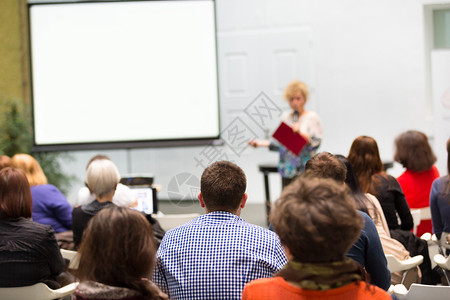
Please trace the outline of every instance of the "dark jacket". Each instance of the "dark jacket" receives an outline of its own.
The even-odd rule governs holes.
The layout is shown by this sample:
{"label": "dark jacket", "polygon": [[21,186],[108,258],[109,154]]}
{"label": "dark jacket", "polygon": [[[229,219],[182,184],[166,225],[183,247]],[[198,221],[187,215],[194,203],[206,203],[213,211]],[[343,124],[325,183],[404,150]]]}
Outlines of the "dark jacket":
{"label": "dark jacket", "polygon": [[94,200],[94,201],[86,205],[76,207],[73,209],[72,216],[73,239],[75,246],[75,250],[80,246],[84,230],[86,229],[87,225],[91,218],[95,216],[100,210],[106,207],[112,206],[116,205],[109,201],[105,202],[99,202],[98,200]]}
{"label": "dark jacket", "polygon": [[12,287],[32,285],[39,282],[43,282],[52,288],[59,288],[56,278],[63,270],[65,266],[61,253],[54,235],[54,231],[50,225],[43,225],[21,217],[17,219],[6,219],[0,220],[0,287]]}

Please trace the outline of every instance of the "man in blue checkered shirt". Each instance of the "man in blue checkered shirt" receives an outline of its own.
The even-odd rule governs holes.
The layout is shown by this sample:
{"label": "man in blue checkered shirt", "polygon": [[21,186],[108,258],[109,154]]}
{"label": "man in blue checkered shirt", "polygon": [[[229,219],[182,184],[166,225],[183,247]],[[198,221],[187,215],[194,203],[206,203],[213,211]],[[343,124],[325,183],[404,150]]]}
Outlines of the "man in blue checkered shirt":
{"label": "man in blue checkered shirt", "polygon": [[205,208],[206,214],[167,232],[162,241],[157,254],[157,261],[153,277],[153,281],[172,299],[240,299],[245,284],[257,278],[270,277],[284,266],[287,260],[277,234],[255,225],[249,224],[239,217],[241,210],[245,206],[247,198],[246,190],[246,177],[241,168],[231,162],[219,161],[205,169],[201,178],[201,191],[198,196],[201,206]]}

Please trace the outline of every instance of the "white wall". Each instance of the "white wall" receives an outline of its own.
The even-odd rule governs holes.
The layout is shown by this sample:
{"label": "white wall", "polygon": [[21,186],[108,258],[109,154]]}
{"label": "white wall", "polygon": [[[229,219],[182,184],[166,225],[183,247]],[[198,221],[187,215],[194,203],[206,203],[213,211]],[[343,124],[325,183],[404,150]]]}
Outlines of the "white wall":
{"label": "white wall", "polygon": [[[434,131],[432,100],[429,94],[428,48],[424,21],[424,4],[435,3],[425,0],[271,0],[217,0],[217,14],[221,116],[223,130],[239,117],[252,134],[262,138],[266,133],[251,120],[243,110],[262,92],[278,106],[284,109],[287,105],[281,100],[282,88],[292,79],[297,78],[308,83],[312,91],[308,107],[319,114],[323,122],[324,136],[320,150],[346,155],[353,140],[360,135],[371,135],[378,141],[382,158],[386,160],[393,160],[393,140],[400,133],[408,129],[418,129],[433,137]],[[176,174],[187,172],[199,177],[203,169],[193,160],[200,157],[203,147],[186,148],[98,151],[111,156],[122,173],[153,173],[157,182],[162,185],[161,198],[167,198],[167,188],[170,181]],[[247,174],[249,202],[262,203],[264,199],[262,174],[258,172],[258,164],[268,162],[277,163],[277,154],[263,149],[246,149],[242,146],[234,147],[227,146],[219,148],[225,156],[239,164]],[[74,203],[77,189],[82,185],[85,164],[97,151],[72,152],[75,162],[64,165],[67,172],[75,173],[80,179],[74,186],[68,200]],[[271,179],[273,198],[280,191],[279,176],[273,175]],[[397,174],[402,171],[398,166],[393,172]],[[447,159],[439,156],[439,161]]]}

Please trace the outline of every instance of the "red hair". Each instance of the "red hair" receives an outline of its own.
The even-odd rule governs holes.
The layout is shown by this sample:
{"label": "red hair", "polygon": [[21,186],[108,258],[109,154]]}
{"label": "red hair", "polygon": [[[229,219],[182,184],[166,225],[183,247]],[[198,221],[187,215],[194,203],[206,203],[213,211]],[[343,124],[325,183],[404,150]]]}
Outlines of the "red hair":
{"label": "red hair", "polygon": [[30,186],[25,174],[22,170],[9,167],[1,169],[0,174],[0,219],[13,218],[17,218],[21,217],[30,218],[32,210],[32,202]]}

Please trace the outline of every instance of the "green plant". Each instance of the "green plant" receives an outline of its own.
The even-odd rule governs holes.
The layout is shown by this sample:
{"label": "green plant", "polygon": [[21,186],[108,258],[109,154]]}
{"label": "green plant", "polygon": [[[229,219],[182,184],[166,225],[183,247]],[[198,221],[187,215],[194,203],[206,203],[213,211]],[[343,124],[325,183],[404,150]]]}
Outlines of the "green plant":
{"label": "green plant", "polygon": [[0,152],[5,155],[12,156],[17,153],[30,153],[32,144],[31,129],[31,124],[28,111],[24,107],[23,102],[17,99],[10,99],[0,94],[1,109],[0,112]]}
{"label": "green plant", "polygon": [[0,95],[0,153],[11,157],[15,154],[20,153],[25,153],[33,155],[39,162],[47,178],[49,183],[54,185],[60,189],[62,193],[67,194],[72,181],[77,178],[73,175],[68,175],[63,172],[61,166],[61,161],[70,161],[74,159],[66,152],[39,152],[31,153],[32,145],[32,130],[30,113],[21,100],[8,98],[1,94]]}
{"label": "green plant", "polygon": [[47,177],[48,182],[58,187],[63,194],[67,194],[71,186],[71,182],[77,179],[75,175],[71,174],[69,175],[65,174],[62,170],[61,165],[63,161],[68,162],[73,161],[73,157],[66,152],[37,152],[32,155],[38,160],[38,161]]}

